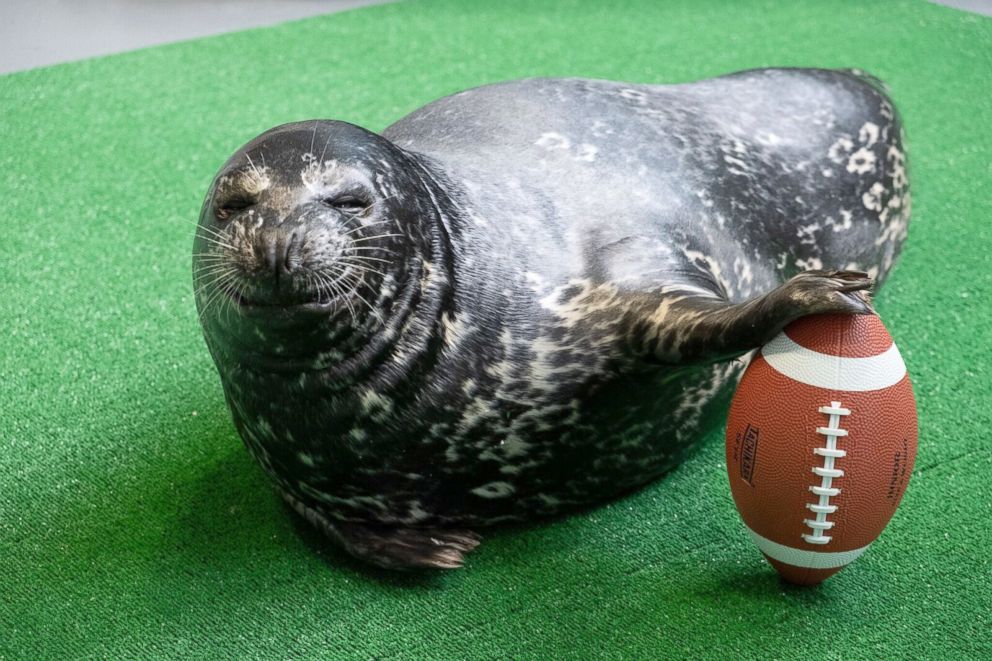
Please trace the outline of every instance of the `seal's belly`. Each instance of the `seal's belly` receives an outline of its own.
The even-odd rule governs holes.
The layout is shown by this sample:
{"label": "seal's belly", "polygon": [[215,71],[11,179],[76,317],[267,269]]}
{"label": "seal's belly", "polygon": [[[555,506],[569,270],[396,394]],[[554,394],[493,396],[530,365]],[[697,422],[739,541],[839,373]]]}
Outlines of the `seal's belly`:
{"label": "seal's belly", "polygon": [[[270,398],[266,407],[231,404],[237,426],[249,450],[284,491],[319,505],[337,518],[406,525],[430,523],[490,523],[547,515],[605,498],[649,481],[677,464],[697,443],[706,424],[717,419],[742,363],[738,362],[673,371],[652,367],[623,372],[591,374],[585,379],[564,380],[539,396],[532,385],[521,381],[492,382],[465,398],[425,399],[406,409],[394,408],[393,400],[382,395],[367,398],[357,418],[336,418],[332,412],[342,403],[330,403],[303,421],[298,415],[280,415],[295,409]],[[254,411],[249,417],[238,414],[245,409]]]}
{"label": "seal's belly", "polygon": [[[458,475],[456,490],[466,493],[465,510],[457,515],[458,520],[487,522],[553,514],[563,509],[607,498],[649,481],[678,464],[695,447],[707,425],[719,419],[742,363],[735,362],[668,373],[661,369],[618,375],[557,413],[554,405],[536,409],[536,414],[517,418],[504,427],[478,429],[473,448],[481,451],[474,471]],[[446,503],[452,494],[445,494]]]}

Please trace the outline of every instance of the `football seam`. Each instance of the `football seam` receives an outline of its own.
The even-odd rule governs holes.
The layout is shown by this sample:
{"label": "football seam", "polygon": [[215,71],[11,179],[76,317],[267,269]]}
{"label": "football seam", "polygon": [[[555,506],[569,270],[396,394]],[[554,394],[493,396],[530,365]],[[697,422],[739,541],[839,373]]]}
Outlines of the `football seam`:
{"label": "football seam", "polygon": [[851,415],[851,410],[841,407],[840,401],[832,401],[830,405],[818,407],[818,411],[829,416],[828,427],[816,427],[816,433],[826,436],[826,447],[813,448],[813,453],[823,458],[823,466],[813,466],[812,472],[821,478],[820,484],[809,486],[810,491],[819,498],[816,503],[807,503],[806,508],[815,513],[816,519],[805,519],[804,524],[811,529],[813,533],[806,533],[801,536],[809,544],[824,545],[830,542],[833,537],[823,534],[834,527],[834,521],[827,521],[827,516],[836,512],[839,506],[830,504],[830,499],[840,494],[840,489],[833,486],[833,480],[843,477],[844,471],[835,467],[835,460],[846,456],[846,451],[837,448],[837,439],[848,435],[848,431],[840,427],[841,417]]}

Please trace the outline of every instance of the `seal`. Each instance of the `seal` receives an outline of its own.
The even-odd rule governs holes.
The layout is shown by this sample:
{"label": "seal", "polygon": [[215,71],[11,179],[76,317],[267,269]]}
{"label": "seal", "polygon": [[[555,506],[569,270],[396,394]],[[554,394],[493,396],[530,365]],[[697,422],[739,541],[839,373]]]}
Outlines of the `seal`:
{"label": "seal", "polygon": [[720,418],[749,353],[800,316],[817,313],[871,314],[869,289],[886,278],[906,237],[911,204],[900,120],[880,81],[850,70],[762,69],[687,84],[653,85],[582,79],[529,79],[483,86],[432,102],[377,134],[342,121],[316,120],[277,126],[249,142],[224,163],[206,195],[194,244],[193,268],[198,312],[238,433],[290,506],[355,557],[387,568],[457,567],[478,543],[480,526],[552,515],[634,489],[670,470],[698,443],[705,426]]}

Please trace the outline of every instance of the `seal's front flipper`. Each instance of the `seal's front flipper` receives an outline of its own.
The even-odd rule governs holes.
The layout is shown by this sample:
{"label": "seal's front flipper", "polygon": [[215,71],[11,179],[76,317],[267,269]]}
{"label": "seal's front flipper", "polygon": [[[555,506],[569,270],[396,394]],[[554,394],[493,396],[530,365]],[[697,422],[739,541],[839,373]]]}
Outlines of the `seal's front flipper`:
{"label": "seal's front flipper", "polygon": [[283,494],[284,500],[298,513],[354,557],[365,562],[388,569],[453,569],[463,566],[465,555],[477,547],[481,540],[479,534],[466,530],[452,530],[441,528],[407,528],[340,521],[329,517],[288,494]]}
{"label": "seal's front flipper", "polygon": [[865,272],[812,270],[800,273],[767,294],[736,305],[713,297],[677,295],[667,296],[661,303],[632,320],[630,338],[635,352],[651,360],[673,365],[712,362],[737,356],[759,347],[777,334],[789,323],[806,315],[824,313],[873,314],[869,294],[873,282]]}

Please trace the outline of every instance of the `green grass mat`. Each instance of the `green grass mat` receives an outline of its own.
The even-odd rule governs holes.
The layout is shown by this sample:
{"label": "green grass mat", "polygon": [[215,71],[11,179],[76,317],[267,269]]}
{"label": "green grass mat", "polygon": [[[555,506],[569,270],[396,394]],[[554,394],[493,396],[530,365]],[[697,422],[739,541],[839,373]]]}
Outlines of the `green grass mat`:
{"label": "green grass mat", "polygon": [[[992,376],[992,168],[992,20],[921,2],[520,2],[413,2],[385,6],[0,77],[0,368],[0,658],[29,659],[78,657],[625,658],[992,658]],[[909,135],[914,211],[908,248],[877,303],[914,376],[921,420],[919,460],[901,510],[865,557],[818,589],[783,586],[746,538],[727,488],[720,431],[713,433],[702,451],[662,481],[622,500],[552,523],[491,534],[462,571],[422,578],[367,571],[320,540],[285,510],[236,437],[196,321],[190,288],[190,240],[203,193],[215,169],[240,144],[273,124],[316,117],[345,119],[378,130],[431,99],[485,82],[537,75],[585,76],[648,82],[679,82],[768,65],[863,68],[889,81]]]}

